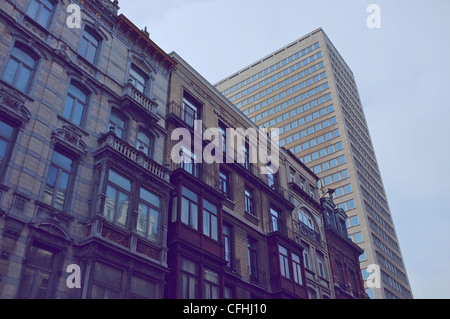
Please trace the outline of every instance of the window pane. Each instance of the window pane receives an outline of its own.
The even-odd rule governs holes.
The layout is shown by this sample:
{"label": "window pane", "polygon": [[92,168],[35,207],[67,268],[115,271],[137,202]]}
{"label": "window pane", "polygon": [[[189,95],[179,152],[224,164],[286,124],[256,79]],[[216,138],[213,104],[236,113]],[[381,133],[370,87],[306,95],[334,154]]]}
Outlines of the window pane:
{"label": "window pane", "polygon": [[67,190],[69,179],[69,174],[66,173],[61,171],[59,179],[60,178],[56,196],[55,200],[54,207],[60,210],[62,210],[64,205],[65,195]]}
{"label": "window pane", "polygon": [[120,288],[121,286],[121,277],[122,273],[118,270],[109,266],[100,263],[96,263],[95,265],[94,274],[94,280],[99,281],[110,286],[112,286],[116,288]]}
{"label": "window pane", "polygon": [[107,188],[105,201],[104,212],[104,216],[108,221],[112,222],[114,219],[114,213],[116,205],[116,197],[117,191],[112,187],[108,185]]}
{"label": "window pane", "polygon": [[21,67],[20,72],[15,82],[15,85],[19,90],[24,91],[25,91],[28,85],[29,81],[29,80],[31,77],[31,70],[25,67]]}
{"label": "window pane", "polygon": [[35,271],[31,269],[27,268],[25,268],[22,274],[22,277],[20,283],[20,289],[18,294],[18,298],[23,298],[27,299],[31,297],[31,293],[33,281],[34,281]]}
{"label": "window pane", "polygon": [[28,260],[29,258],[29,263],[38,266],[49,269],[52,267],[54,254],[53,253],[49,251],[35,246],[31,246],[30,250],[27,256]]}
{"label": "window pane", "polygon": [[55,151],[52,156],[52,163],[53,163],[66,170],[70,172],[72,169],[73,160],[66,156],[60,153]]}
{"label": "window pane", "polygon": [[140,198],[153,205],[157,207],[159,207],[161,206],[160,199],[159,197],[148,191],[144,188],[140,188]]}
{"label": "window pane", "polygon": [[6,67],[6,69],[3,78],[4,81],[10,84],[12,84],[14,80],[15,75],[18,69],[19,63],[13,59],[10,58]]}
{"label": "window pane", "polygon": [[149,281],[136,277],[132,277],[131,284],[131,292],[140,296],[145,297],[150,299],[154,298],[155,290],[155,284]]}
{"label": "window pane", "polygon": [[139,205],[138,215],[136,229],[138,232],[138,233],[142,235],[146,235],[147,226],[148,214],[149,207],[141,202]]}
{"label": "window pane", "polygon": [[39,4],[36,0],[32,0],[30,3],[29,8],[28,6],[27,14],[34,19],[36,18],[37,12],[39,8]]}
{"label": "window pane", "polygon": [[183,222],[185,224],[189,224],[189,209],[190,203],[187,199],[183,197],[182,199],[181,208],[181,222]]}
{"label": "window pane", "polygon": [[124,189],[128,191],[131,191],[131,182],[127,179],[120,175],[114,171],[113,170],[109,170],[108,179],[110,181]]}
{"label": "window pane", "polygon": [[16,57],[19,60],[25,65],[32,69],[33,67],[34,69],[35,62],[36,62],[34,58],[30,55],[24,51],[16,47],[14,47],[12,51],[12,55]]}
{"label": "window pane", "polygon": [[149,239],[155,242],[159,241],[158,240],[159,226],[159,211],[152,209],[150,209],[149,231]]}
{"label": "window pane", "polygon": [[85,106],[77,101],[75,104],[75,109],[73,113],[72,120],[73,123],[77,125],[81,125],[82,118],[84,111]]}
{"label": "window pane", "polygon": [[193,228],[198,229],[198,207],[196,204],[192,203],[191,202],[190,208],[191,206],[190,224]]}
{"label": "window pane", "polygon": [[129,196],[121,192],[120,191],[119,196],[118,211],[117,222],[123,225],[126,225],[127,214],[129,202]]}

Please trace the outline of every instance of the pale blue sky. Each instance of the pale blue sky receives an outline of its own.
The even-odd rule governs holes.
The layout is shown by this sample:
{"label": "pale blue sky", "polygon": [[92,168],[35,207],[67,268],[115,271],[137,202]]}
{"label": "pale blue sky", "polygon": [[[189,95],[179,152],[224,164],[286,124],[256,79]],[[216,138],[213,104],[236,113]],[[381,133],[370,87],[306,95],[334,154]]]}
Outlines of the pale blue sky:
{"label": "pale blue sky", "polygon": [[[450,102],[444,95],[449,92],[450,56],[450,0],[394,0],[308,0],[120,0],[119,5],[123,13],[142,30],[146,25],[152,39],[166,52],[175,51],[210,82],[214,83],[286,45],[321,26],[354,73],[368,124],[412,289],[415,298],[450,298],[450,242],[447,236],[450,231],[450,210],[445,200],[449,199],[446,188],[450,175]],[[369,29],[365,23],[370,14],[365,11],[369,4],[378,4],[381,10],[381,29]]]}

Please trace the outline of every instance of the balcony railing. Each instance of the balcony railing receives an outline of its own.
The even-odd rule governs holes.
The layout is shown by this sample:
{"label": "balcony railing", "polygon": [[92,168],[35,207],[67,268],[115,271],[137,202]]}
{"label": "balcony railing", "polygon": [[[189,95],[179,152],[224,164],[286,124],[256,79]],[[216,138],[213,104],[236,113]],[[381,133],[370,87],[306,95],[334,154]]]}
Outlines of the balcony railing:
{"label": "balcony railing", "polygon": [[124,87],[123,92],[123,96],[129,98],[133,101],[134,101],[136,105],[147,112],[148,112],[154,116],[156,116],[156,109],[158,105],[155,99],[151,99],[146,96],[141,92],[133,86],[131,82],[128,82]]}
{"label": "balcony railing", "polygon": [[177,163],[171,162],[171,170],[173,171],[180,168],[190,174],[215,190],[221,193],[220,179],[215,176],[206,170],[200,163],[190,162],[183,162]]}
{"label": "balcony railing", "polygon": [[239,275],[240,275],[241,271],[240,270],[240,259],[232,257],[228,255],[226,255],[226,259],[228,262],[226,266],[226,269],[230,271]]}
{"label": "balcony railing", "polygon": [[[196,120],[201,120],[200,114],[198,112],[194,112],[190,111],[189,107],[185,107],[180,105],[174,101],[171,101],[168,106],[168,115],[172,115],[174,116],[188,127],[196,131],[198,130]],[[203,134],[206,129],[207,129],[206,125],[202,122],[201,133]]]}
{"label": "balcony railing", "polygon": [[321,243],[321,238],[320,234],[312,229],[307,225],[304,223],[300,221],[294,221],[294,227],[300,231],[301,233],[305,234],[312,239],[319,243]]}
{"label": "balcony railing", "polygon": [[106,147],[110,147],[115,151],[121,154],[130,160],[138,164],[142,167],[148,172],[158,177],[167,181],[169,180],[169,175],[170,171],[166,168],[149,157],[125,141],[116,136],[116,134],[112,131],[105,134],[99,138],[99,143],[101,148]]}
{"label": "balcony railing", "polygon": [[266,280],[267,280],[266,272],[255,266],[249,266],[249,270],[250,278],[251,281],[257,283],[261,285],[266,286],[267,282]]}

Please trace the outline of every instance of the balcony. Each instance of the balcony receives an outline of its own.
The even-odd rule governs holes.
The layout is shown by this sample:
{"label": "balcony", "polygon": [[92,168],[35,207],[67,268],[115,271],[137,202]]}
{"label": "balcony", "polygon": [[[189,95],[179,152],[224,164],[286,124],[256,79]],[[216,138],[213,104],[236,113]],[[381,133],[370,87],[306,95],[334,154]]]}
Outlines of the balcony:
{"label": "balcony", "polygon": [[314,240],[318,243],[320,244],[321,242],[321,238],[320,234],[312,229],[307,225],[304,223],[300,221],[294,221],[294,227],[302,233],[306,235],[310,238]]}
{"label": "balcony", "polygon": [[267,286],[267,277],[266,272],[255,266],[249,266],[249,269],[250,281],[257,284],[261,285],[265,287]]}
{"label": "balcony", "polygon": [[124,102],[124,107],[128,107],[130,111],[134,113],[142,116],[149,117],[152,121],[157,122],[161,119],[157,114],[157,108],[158,104],[155,100],[157,99],[151,99],[145,95],[133,86],[131,82],[127,82],[123,89],[122,96],[122,102]]}
{"label": "balcony", "polygon": [[222,194],[220,183],[221,185],[220,179],[215,176],[205,169],[205,168],[201,163],[189,162],[183,162],[177,163],[172,162],[170,167],[172,171],[180,169],[186,172],[205,184],[221,194]]}
{"label": "balcony", "polygon": [[166,168],[149,157],[145,155],[142,151],[140,151],[133,146],[116,136],[116,135],[112,130],[99,138],[100,148],[110,148],[115,152],[120,154],[124,157],[140,166],[146,172],[152,175],[164,180],[169,181],[170,171]]}
{"label": "balcony", "polygon": [[225,270],[226,270],[234,274],[239,275],[241,274],[240,265],[240,259],[236,258],[233,257],[226,254],[225,259],[227,260],[227,264]]}

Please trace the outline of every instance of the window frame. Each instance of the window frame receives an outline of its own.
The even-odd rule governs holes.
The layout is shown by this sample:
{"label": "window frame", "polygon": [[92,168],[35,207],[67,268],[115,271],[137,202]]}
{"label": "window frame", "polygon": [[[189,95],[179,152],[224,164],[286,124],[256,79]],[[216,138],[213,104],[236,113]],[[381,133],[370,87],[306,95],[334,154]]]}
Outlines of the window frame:
{"label": "window frame", "polygon": [[[53,15],[55,11],[57,5],[58,4],[53,1],[46,1],[49,2],[52,6],[52,8],[47,8],[49,7],[45,4],[44,4],[42,0],[31,0],[29,4],[26,12],[27,16],[44,28],[48,27],[51,21]],[[49,13],[46,19],[45,24],[41,23],[40,18],[42,15],[42,10],[45,10],[46,8]],[[37,4],[38,8],[34,14],[31,14],[30,9],[33,2]]]}
{"label": "window frame", "polygon": [[[104,190],[105,197],[103,210],[102,215],[108,222],[112,223],[121,227],[127,228],[129,224],[130,214],[132,208],[133,192],[133,180],[119,170],[113,167],[109,167],[105,175]],[[112,220],[106,216],[107,203],[108,193],[108,186],[115,190],[114,207],[113,216]],[[128,205],[125,218],[125,223],[118,222],[119,217],[120,201],[120,194],[125,194],[128,198]],[[116,184],[114,181],[110,180],[111,172],[112,171],[120,177],[128,181],[130,185],[130,190],[126,189],[120,185]]]}
{"label": "window frame", "polygon": [[[90,98],[90,92],[76,82],[72,81],[69,84],[67,92],[63,110],[62,117],[68,121],[82,128],[84,125]],[[82,106],[82,112],[80,118],[79,123],[74,121],[74,118],[78,108],[78,104]],[[84,94],[86,98],[85,101],[80,100],[78,96],[77,97],[74,91],[70,92],[72,87]],[[67,112],[69,98],[71,98],[73,101],[70,106],[70,115],[68,118],[65,113]]]}
{"label": "window frame", "polygon": [[[98,57],[102,42],[102,39],[98,33],[94,31],[94,29],[89,26],[86,25],[81,33],[80,42],[77,51],[78,55],[82,57],[85,60],[93,65],[95,65],[97,58]],[[91,58],[87,56],[90,46],[92,43],[91,39],[90,39],[85,35],[87,34],[93,38],[97,41],[97,44],[92,46],[95,47],[95,53],[91,60]],[[82,51],[81,53],[82,48],[84,45],[84,41],[87,43],[83,53]]]}
{"label": "window frame", "polygon": [[[70,154],[63,150],[59,148],[54,148],[48,169],[43,194],[43,202],[48,205],[58,210],[63,211],[68,207],[71,200],[70,191],[73,187],[73,179],[76,174],[76,168],[77,162],[75,158]],[[64,194],[63,202],[60,207],[56,206],[56,202],[58,195],[58,190],[60,186],[61,178],[62,174],[68,174],[66,188]],[[50,202],[46,199],[47,191],[48,184],[52,168],[56,169],[56,175],[53,188],[51,194],[47,194],[51,197]],[[66,168],[59,164],[54,162],[56,153],[57,154],[67,159],[71,160],[71,169],[69,172]]]}
{"label": "window frame", "polygon": [[[2,76],[2,80],[23,93],[27,93],[31,87],[32,81],[34,77],[35,71],[39,61],[39,57],[30,49],[20,43],[16,43],[12,48]],[[13,77],[11,82],[5,78],[7,75],[8,68],[12,59],[17,65],[15,68]],[[21,78],[22,71],[25,67],[29,72],[27,77],[26,84],[23,88],[18,86],[18,82],[24,82]],[[29,65],[25,62],[18,56],[14,55],[15,54],[14,49],[20,51],[20,54],[15,53],[19,55],[25,54],[27,58],[33,59],[33,66]]]}

